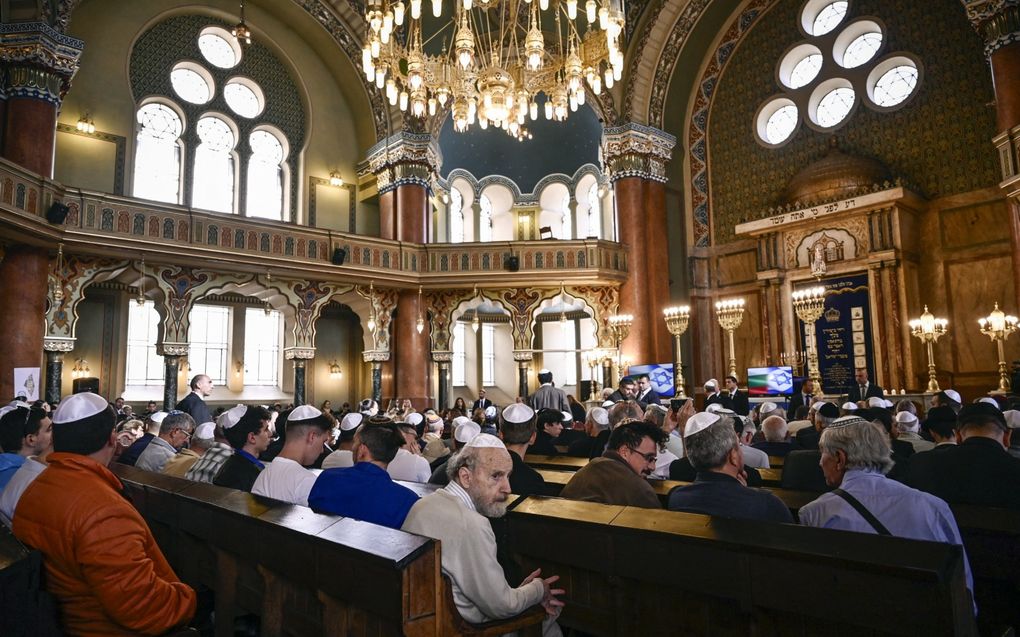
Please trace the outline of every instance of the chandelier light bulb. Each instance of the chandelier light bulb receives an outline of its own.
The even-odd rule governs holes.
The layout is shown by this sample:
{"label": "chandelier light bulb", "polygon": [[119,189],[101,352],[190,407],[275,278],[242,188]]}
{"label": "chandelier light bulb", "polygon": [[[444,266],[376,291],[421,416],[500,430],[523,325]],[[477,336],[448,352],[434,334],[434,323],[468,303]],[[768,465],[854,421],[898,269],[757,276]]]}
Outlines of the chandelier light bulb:
{"label": "chandelier light bulb", "polygon": [[531,120],[533,121],[537,120],[538,114],[538,105],[536,101],[532,101],[529,105],[529,115]]}
{"label": "chandelier light bulb", "polygon": [[569,20],[576,20],[577,16],[577,0],[567,0],[566,5],[567,13]]}
{"label": "chandelier light bulb", "polygon": [[599,29],[604,31],[608,30],[609,22],[609,9],[604,6],[598,11]]}
{"label": "chandelier light bulb", "polygon": [[394,15],[392,11],[387,11],[383,18],[382,31],[387,32],[392,32],[394,24]]}
{"label": "chandelier light bulb", "polygon": [[381,12],[377,11],[371,11],[369,17],[369,25],[373,32],[378,33],[382,27],[383,21]]}
{"label": "chandelier light bulb", "polygon": [[432,12],[434,17],[440,17],[442,8],[441,0],[432,0]]}
{"label": "chandelier light bulb", "polygon": [[401,111],[406,111],[408,106],[408,93],[405,91],[400,91],[399,96],[399,107]]}
{"label": "chandelier light bulb", "polygon": [[620,81],[622,74],[622,59],[620,65],[614,65],[613,70],[613,76],[615,81]]}
{"label": "chandelier light bulb", "polygon": [[540,0],[539,2],[539,6],[542,11],[544,11],[548,10],[549,6],[549,0]]}
{"label": "chandelier light bulb", "polygon": [[434,116],[437,112],[437,100],[434,98],[429,98],[427,103],[428,105],[428,111],[430,116]]}
{"label": "chandelier light bulb", "polygon": [[605,87],[610,89],[614,86],[615,80],[614,75],[612,69],[607,68],[604,73],[605,83]]}
{"label": "chandelier light bulb", "polygon": [[576,101],[579,106],[583,106],[586,102],[586,93],[582,86],[581,89],[577,91],[576,96]]}
{"label": "chandelier light bulb", "polygon": [[585,7],[587,22],[590,24],[594,23],[597,19],[597,6],[595,0],[587,0]]}
{"label": "chandelier light bulb", "polygon": [[390,36],[390,30],[384,27],[379,33],[381,44],[388,44]]}
{"label": "chandelier light bulb", "polygon": [[470,11],[472,8],[472,4],[473,6],[472,0],[463,0],[463,6],[466,11]]}
{"label": "chandelier light bulb", "polygon": [[553,106],[550,100],[548,98],[544,104],[544,115],[547,120],[551,120],[553,115]]}
{"label": "chandelier light bulb", "polygon": [[411,14],[411,18],[418,21],[421,17],[421,0],[411,0],[410,3]]}
{"label": "chandelier light bulb", "polygon": [[479,125],[482,130],[486,130],[488,127],[488,120],[484,117],[479,119]]}
{"label": "chandelier light bulb", "polygon": [[370,43],[371,54],[373,58],[378,58],[381,52],[381,44],[377,38],[373,38]]}
{"label": "chandelier light bulb", "polygon": [[403,25],[405,13],[405,6],[403,2],[397,2],[393,7],[393,18],[395,25],[399,26]]}

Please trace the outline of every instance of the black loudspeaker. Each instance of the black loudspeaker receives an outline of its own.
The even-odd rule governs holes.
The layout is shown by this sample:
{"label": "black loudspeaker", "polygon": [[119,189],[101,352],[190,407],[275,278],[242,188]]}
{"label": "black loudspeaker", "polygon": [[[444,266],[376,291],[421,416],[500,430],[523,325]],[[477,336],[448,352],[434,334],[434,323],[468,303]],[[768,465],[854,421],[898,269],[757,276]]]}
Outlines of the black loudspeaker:
{"label": "black loudspeaker", "polygon": [[347,255],[347,251],[342,248],[338,247],[334,249],[331,259],[332,264],[339,266],[343,264],[345,260]]}
{"label": "black loudspeaker", "polygon": [[58,225],[64,223],[69,212],[69,207],[60,202],[55,201],[46,212],[46,220],[52,224]]}
{"label": "black loudspeaker", "polygon": [[510,255],[505,258],[504,268],[511,272],[515,272],[519,271],[520,267],[520,258],[516,255]]}
{"label": "black loudspeaker", "polygon": [[72,391],[74,394],[88,392],[99,394],[100,384],[100,379],[95,377],[87,377],[72,380]]}

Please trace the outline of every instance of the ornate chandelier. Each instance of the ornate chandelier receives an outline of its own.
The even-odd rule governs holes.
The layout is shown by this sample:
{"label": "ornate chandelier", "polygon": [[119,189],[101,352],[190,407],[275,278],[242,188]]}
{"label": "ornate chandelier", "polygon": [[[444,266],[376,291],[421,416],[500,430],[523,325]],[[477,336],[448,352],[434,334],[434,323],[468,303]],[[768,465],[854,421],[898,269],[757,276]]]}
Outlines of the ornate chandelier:
{"label": "ornate chandelier", "polygon": [[[444,21],[442,0],[431,0],[430,34],[422,38],[426,29],[422,13],[422,0],[409,0],[409,7],[401,0],[369,0],[366,11],[367,32],[362,51],[363,73],[383,91],[390,103],[418,119],[450,108],[456,132],[463,132],[477,124],[482,130],[494,125],[520,140],[532,138],[525,123],[542,115],[548,120],[561,121],[585,102],[585,82],[596,96],[620,79],[623,67],[621,39],[625,24],[622,0],[583,0],[586,28],[579,32],[578,0],[455,0],[454,12]],[[434,40],[443,44],[435,53],[424,50]]]}

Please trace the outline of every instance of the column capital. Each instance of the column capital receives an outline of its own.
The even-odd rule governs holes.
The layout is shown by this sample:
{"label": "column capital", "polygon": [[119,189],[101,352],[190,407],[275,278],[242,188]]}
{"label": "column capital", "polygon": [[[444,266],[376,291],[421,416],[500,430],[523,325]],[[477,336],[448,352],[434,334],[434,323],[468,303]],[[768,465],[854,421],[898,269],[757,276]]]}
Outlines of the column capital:
{"label": "column capital", "polygon": [[285,360],[292,360],[296,362],[307,360],[314,359],[315,355],[315,347],[291,347],[284,349],[284,354]]}
{"label": "column capital", "polygon": [[442,364],[446,364],[451,362],[453,353],[452,351],[435,351],[435,350],[431,352],[433,361]]}
{"label": "column capital", "polygon": [[362,353],[364,362],[380,363],[389,361],[390,357],[390,351],[366,351]]}
{"label": "column capital", "polygon": [[44,352],[65,353],[73,351],[75,346],[76,338],[58,337],[44,337],[43,346]]}
{"label": "column capital", "polygon": [[6,97],[29,97],[59,105],[71,84],[71,80],[77,71],[84,46],[84,41],[59,33],[46,23],[31,22],[27,23],[12,23],[0,25],[0,63],[8,70],[4,91]]}
{"label": "column capital", "polygon": [[968,19],[984,40],[985,44],[984,52],[986,56],[990,56],[999,49],[1009,44],[1020,41],[1020,0],[961,0],[965,7]]}
{"label": "column capital", "polygon": [[519,363],[525,363],[533,360],[533,352],[530,350],[513,350],[512,353],[513,359]]}
{"label": "column capital", "polygon": [[185,357],[188,355],[190,347],[189,343],[180,343],[164,342],[162,343],[157,343],[157,353],[164,357]]}
{"label": "column capital", "polygon": [[670,159],[677,140],[673,135],[655,128],[631,122],[617,127],[608,127],[604,129],[600,150],[603,162],[612,182],[627,177],[637,177],[666,183],[666,166]]}
{"label": "column capital", "polygon": [[401,131],[390,137],[382,140],[369,149],[367,159],[369,171],[376,175],[380,194],[390,191],[401,185],[414,184],[429,188],[441,167],[442,155],[437,142],[431,135]]}

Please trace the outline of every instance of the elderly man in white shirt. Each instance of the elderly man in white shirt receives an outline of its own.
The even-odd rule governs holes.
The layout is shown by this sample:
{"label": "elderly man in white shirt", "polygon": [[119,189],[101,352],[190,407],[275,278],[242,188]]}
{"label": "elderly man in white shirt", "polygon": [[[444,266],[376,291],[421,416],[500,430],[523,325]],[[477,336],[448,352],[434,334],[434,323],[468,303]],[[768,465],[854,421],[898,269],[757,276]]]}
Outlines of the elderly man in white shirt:
{"label": "elderly man in white shirt", "polygon": [[906,441],[912,445],[915,453],[928,451],[934,448],[935,443],[924,439],[919,435],[920,425],[917,416],[907,411],[901,411],[895,415],[895,421],[897,433],[896,438],[899,440]]}
{"label": "elderly man in white shirt", "polygon": [[322,452],[324,444],[331,431],[332,423],[320,410],[307,404],[293,409],[286,420],[286,441],[281,451],[276,457],[257,477],[252,488],[252,493],[295,504],[307,506],[309,493],[317,477],[315,473],[305,468],[313,464]]}
{"label": "elderly man in white shirt", "polygon": [[447,486],[419,500],[411,509],[402,527],[404,531],[439,539],[443,545],[441,569],[452,581],[453,596],[459,613],[467,621],[475,624],[511,617],[536,604],[542,604],[550,615],[543,626],[545,635],[561,635],[560,629],[554,620],[564,603],[557,598],[564,590],[552,588],[559,576],[542,578],[540,571],[533,572],[516,588],[509,585],[496,558],[496,541],[488,517],[498,518],[505,514],[510,493],[509,476],[513,466],[512,460],[502,441],[489,434],[478,434],[447,463],[450,481]]}

